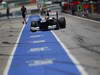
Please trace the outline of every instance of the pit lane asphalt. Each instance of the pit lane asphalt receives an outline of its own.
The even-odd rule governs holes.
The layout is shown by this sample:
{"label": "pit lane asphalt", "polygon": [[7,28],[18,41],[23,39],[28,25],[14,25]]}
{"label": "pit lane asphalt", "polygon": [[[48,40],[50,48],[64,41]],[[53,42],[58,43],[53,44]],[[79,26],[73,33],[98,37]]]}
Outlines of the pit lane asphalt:
{"label": "pit lane asphalt", "polygon": [[100,22],[98,22],[82,18],[66,14],[62,14],[65,16],[66,16],[66,29],[58,30],[59,31],[54,31],[56,34],[64,44],[75,57],[85,69],[85,71],[87,71],[89,75],[100,75],[100,65],[99,67],[100,61]]}
{"label": "pit lane asphalt", "polygon": [[[85,69],[88,73],[90,75],[99,75],[100,73],[100,65],[99,67],[100,61],[100,49],[99,51],[100,45],[100,23],[98,23],[90,21],[77,18],[70,15],[64,14],[62,15],[66,16],[66,29],[56,30],[54,31],[56,34],[64,44],[75,57]],[[9,19],[11,20],[0,21],[0,75],[2,75],[3,72],[6,65],[5,64],[7,63],[8,57],[10,54],[13,48],[14,44],[16,41],[19,33],[22,27],[22,23],[21,19],[16,19],[18,20],[14,19],[13,20]]]}
{"label": "pit lane asphalt", "polygon": [[0,19],[0,75],[3,75],[3,72],[6,66],[9,56],[12,56],[10,55],[12,51],[14,46],[15,46],[16,42],[16,41],[21,30],[23,25],[22,23],[22,19],[20,18],[15,18],[11,19]]}

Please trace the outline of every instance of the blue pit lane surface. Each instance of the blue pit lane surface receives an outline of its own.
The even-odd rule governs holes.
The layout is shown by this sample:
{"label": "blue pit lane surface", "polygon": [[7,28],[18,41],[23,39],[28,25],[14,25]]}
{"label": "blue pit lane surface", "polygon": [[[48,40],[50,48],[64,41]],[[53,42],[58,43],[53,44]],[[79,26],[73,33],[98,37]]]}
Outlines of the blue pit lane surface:
{"label": "blue pit lane surface", "polygon": [[52,33],[53,32],[47,31],[43,31],[31,32],[30,29],[31,21],[34,20],[38,19],[40,17],[38,16],[30,16],[26,25],[25,26],[19,41],[11,63],[10,67],[8,71],[8,75],[81,75],[81,74],[77,67],[76,66],[65,51],[63,47],[61,45],[56,39]]}

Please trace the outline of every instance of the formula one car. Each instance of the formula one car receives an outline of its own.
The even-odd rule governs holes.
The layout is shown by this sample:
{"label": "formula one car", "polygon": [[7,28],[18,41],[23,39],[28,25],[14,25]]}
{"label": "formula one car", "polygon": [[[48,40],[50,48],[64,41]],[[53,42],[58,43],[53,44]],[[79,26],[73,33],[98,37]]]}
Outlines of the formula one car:
{"label": "formula one car", "polygon": [[36,19],[31,22],[31,26],[30,30],[32,31],[43,30],[56,29],[65,28],[66,26],[66,22],[65,17],[59,17],[58,12],[56,11],[52,11],[50,10],[46,12],[45,16],[39,16],[39,17],[36,21]]}

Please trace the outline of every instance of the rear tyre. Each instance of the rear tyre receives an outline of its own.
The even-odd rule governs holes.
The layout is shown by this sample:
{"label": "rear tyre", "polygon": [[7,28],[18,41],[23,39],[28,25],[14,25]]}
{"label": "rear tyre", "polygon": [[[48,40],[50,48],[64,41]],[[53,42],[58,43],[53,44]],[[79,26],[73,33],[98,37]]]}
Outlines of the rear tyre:
{"label": "rear tyre", "polygon": [[64,17],[60,17],[62,18],[59,18],[58,23],[59,23],[59,27],[62,28],[66,28],[66,21]]}

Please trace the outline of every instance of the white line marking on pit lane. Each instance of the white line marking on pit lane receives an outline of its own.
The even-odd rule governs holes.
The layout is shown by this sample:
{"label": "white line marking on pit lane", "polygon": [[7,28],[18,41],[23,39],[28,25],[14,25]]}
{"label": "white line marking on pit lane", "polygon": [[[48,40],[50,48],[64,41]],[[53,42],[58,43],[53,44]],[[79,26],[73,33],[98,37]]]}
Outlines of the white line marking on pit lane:
{"label": "white line marking on pit lane", "polygon": [[27,64],[28,64],[29,67],[38,66],[46,65],[51,64],[53,64],[55,59],[53,57],[52,59],[48,59],[36,60],[31,60],[24,62]]}
{"label": "white line marking on pit lane", "polygon": [[61,45],[64,49],[65,51],[71,59],[72,60],[74,64],[79,64],[77,65],[76,66],[82,75],[88,75],[86,71],[84,69],[80,64],[76,58],[69,52],[68,48],[66,48],[66,47],[57,36],[53,31],[51,31],[53,35],[54,35],[57,40]]}
{"label": "white line marking on pit lane", "polygon": [[79,19],[91,21],[96,23],[100,23],[99,21],[97,21],[89,19],[76,16],[70,15],[71,16],[72,16]]}
{"label": "white line marking on pit lane", "polygon": [[[3,75],[8,75],[9,70],[14,56],[16,49],[18,45],[18,44],[15,44],[15,45],[11,53],[11,57],[10,55],[8,59],[7,65],[3,73]],[[24,24],[20,33],[19,34],[18,38],[16,42],[17,43],[19,42],[21,36],[24,29],[26,25]],[[27,20],[27,22],[29,18],[28,16]]]}
{"label": "white line marking on pit lane", "polygon": [[30,38],[38,38],[44,36],[42,35],[34,35],[30,36]]}
{"label": "white line marking on pit lane", "polygon": [[50,50],[48,47],[40,47],[38,48],[32,48],[28,51],[31,52],[37,52]]}
{"label": "white line marking on pit lane", "polygon": [[36,44],[42,43],[45,43],[47,41],[43,40],[38,40],[30,42]]}

